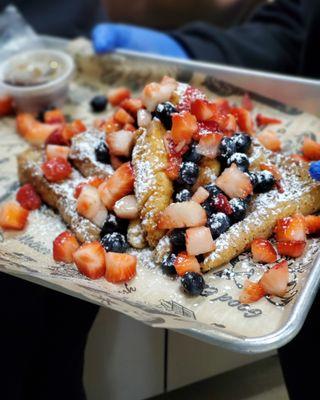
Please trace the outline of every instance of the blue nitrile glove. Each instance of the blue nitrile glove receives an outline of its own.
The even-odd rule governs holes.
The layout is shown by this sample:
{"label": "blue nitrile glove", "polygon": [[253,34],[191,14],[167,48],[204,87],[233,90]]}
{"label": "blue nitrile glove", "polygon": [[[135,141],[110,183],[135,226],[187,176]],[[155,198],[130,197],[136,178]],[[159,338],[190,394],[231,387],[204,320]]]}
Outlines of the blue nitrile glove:
{"label": "blue nitrile glove", "polygon": [[189,58],[187,53],[177,41],[167,34],[157,31],[151,29],[143,28],[131,25],[116,23],[103,23],[95,26],[92,32],[92,37],[94,48],[97,53],[103,53],[110,52],[116,49],[124,49],[143,52],[186,59]]}
{"label": "blue nitrile glove", "polygon": [[319,181],[320,179],[320,161],[316,161],[311,163],[309,168],[309,172],[312,178]]}

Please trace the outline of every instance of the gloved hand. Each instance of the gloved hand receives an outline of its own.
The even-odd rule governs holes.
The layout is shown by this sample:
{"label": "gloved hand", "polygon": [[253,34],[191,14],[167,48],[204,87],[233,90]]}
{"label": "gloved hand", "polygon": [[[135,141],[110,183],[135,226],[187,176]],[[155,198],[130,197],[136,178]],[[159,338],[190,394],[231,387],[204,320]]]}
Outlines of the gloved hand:
{"label": "gloved hand", "polygon": [[92,38],[94,47],[96,52],[99,53],[111,52],[115,49],[124,49],[168,56],[186,59],[189,58],[187,53],[179,43],[175,39],[164,33],[150,29],[130,25],[114,23],[103,23],[95,26],[92,32]]}
{"label": "gloved hand", "polygon": [[310,164],[309,171],[311,177],[316,180],[320,181],[320,161],[315,161]]}

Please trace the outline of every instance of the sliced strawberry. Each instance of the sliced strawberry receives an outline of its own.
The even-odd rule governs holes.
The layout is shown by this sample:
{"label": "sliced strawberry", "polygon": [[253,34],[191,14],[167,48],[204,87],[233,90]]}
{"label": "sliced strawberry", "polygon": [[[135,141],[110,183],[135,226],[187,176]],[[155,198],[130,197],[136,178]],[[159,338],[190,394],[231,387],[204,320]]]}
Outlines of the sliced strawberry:
{"label": "sliced strawberry", "polygon": [[287,256],[297,258],[295,257],[300,257],[303,253],[305,249],[306,245],[306,241],[280,241],[282,242],[277,242],[277,245],[278,253],[283,256]]}
{"label": "sliced strawberry", "polygon": [[218,133],[220,132],[220,128],[219,124],[215,121],[204,121],[206,122],[202,122],[198,123],[198,130],[193,135],[193,139],[198,141],[200,140],[202,136],[214,133]]}
{"label": "sliced strawberry", "polygon": [[240,130],[249,134],[253,134],[254,133],[254,129],[253,122],[250,115],[249,111],[243,108],[235,107],[231,109],[231,114],[235,116],[238,125]]}
{"label": "sliced strawberry", "polygon": [[263,288],[259,282],[252,282],[248,280],[247,279],[244,283],[244,287],[239,297],[239,301],[244,304],[249,304],[257,301],[264,297],[265,293],[264,289]]}
{"label": "sliced strawberry", "polygon": [[191,255],[189,255],[185,252],[180,252],[175,259],[174,264],[176,271],[179,276],[183,276],[186,272],[195,272],[199,273],[201,272],[200,265],[196,257]]}
{"label": "sliced strawberry", "polygon": [[205,94],[198,89],[199,88],[192,87],[188,85],[185,90],[179,97],[179,102],[177,106],[177,109],[179,112],[184,111],[190,111],[191,107],[191,104],[197,99],[204,99],[206,98]]}
{"label": "sliced strawberry", "polygon": [[236,132],[237,128],[238,127],[236,118],[231,114],[228,114],[221,120],[220,125],[221,130],[223,131],[225,135],[231,136]]}
{"label": "sliced strawberry", "polygon": [[119,131],[122,127],[123,126],[112,117],[107,120],[106,120],[104,125],[104,129],[107,134],[112,132]]}
{"label": "sliced strawberry", "polygon": [[251,250],[252,254],[254,260],[263,263],[274,263],[277,259],[277,253],[275,249],[272,245],[270,241],[263,239],[256,239],[252,242],[251,246]]}
{"label": "sliced strawberry", "polygon": [[280,120],[275,118],[271,118],[263,115],[262,114],[258,114],[256,117],[256,122],[258,127],[263,126],[265,126],[271,124],[280,124],[283,122]]}
{"label": "sliced strawberry", "polygon": [[59,262],[72,263],[73,261],[73,254],[80,246],[75,236],[69,231],[65,231],[58,235],[53,242],[53,257],[55,261]]}
{"label": "sliced strawberry", "polygon": [[158,221],[158,229],[167,229],[189,227],[196,227],[205,225],[207,221],[207,216],[205,210],[197,203],[193,201],[187,201],[189,202],[171,203],[160,215]]}
{"label": "sliced strawberry", "polygon": [[320,231],[320,216],[312,215],[307,215],[309,216],[305,216],[305,222],[308,234],[312,234],[319,233]]}
{"label": "sliced strawberry", "polygon": [[77,267],[80,273],[86,276],[91,279],[96,279],[100,278],[104,275],[106,270],[105,251],[102,246],[98,241],[95,241],[90,243],[86,243],[80,246],[73,254],[73,260]]}
{"label": "sliced strawberry", "polygon": [[115,113],[113,117],[115,121],[123,125],[128,123],[132,124],[135,122],[133,117],[126,111],[123,108],[119,108]]}
{"label": "sliced strawberry", "polygon": [[275,237],[277,242],[284,241],[306,241],[306,234],[307,230],[306,223],[304,217],[300,214],[296,214],[292,217],[289,217],[278,220],[274,231],[275,233]]}
{"label": "sliced strawberry", "polygon": [[59,123],[64,124],[65,122],[65,118],[63,112],[59,109],[52,109],[54,110],[49,110],[44,113],[44,122],[50,124],[55,123]]}
{"label": "sliced strawberry", "polygon": [[137,123],[139,127],[141,127],[146,128],[150,123],[152,119],[152,116],[150,112],[144,109],[140,109],[137,114]]}
{"label": "sliced strawberry", "polygon": [[143,103],[146,107],[148,111],[154,111],[157,105],[164,102],[169,101],[173,93],[177,86],[177,82],[172,78],[164,77],[160,83],[153,82],[146,85],[143,90],[141,99]]}
{"label": "sliced strawberry", "polygon": [[65,124],[62,130],[62,136],[67,143],[69,143],[73,137],[83,132],[87,129],[84,123],[80,120],[74,120],[74,121],[68,124]]}
{"label": "sliced strawberry", "polygon": [[71,122],[72,129],[73,129],[76,134],[82,133],[83,132],[87,130],[87,128],[83,121],[82,121],[79,119],[75,119],[75,120]]}
{"label": "sliced strawberry", "polygon": [[9,201],[9,202],[2,204],[0,208],[0,227],[4,229],[22,230],[25,227],[29,213],[29,211],[22,207],[18,202],[14,201]]}
{"label": "sliced strawberry", "polygon": [[25,184],[19,189],[16,195],[16,199],[22,207],[28,210],[34,210],[40,208],[41,204],[41,199],[31,184]]}
{"label": "sliced strawberry", "polygon": [[239,197],[243,199],[249,195],[253,193],[253,188],[248,175],[241,171],[236,165],[237,164],[232,164],[229,168],[225,169],[222,174],[218,177],[216,181],[216,185],[225,193],[231,198]]}
{"label": "sliced strawberry", "polygon": [[169,154],[168,157],[168,162],[165,172],[169,179],[174,180],[175,180],[178,178],[180,169],[182,162],[182,157],[175,154]]}
{"label": "sliced strawberry", "polygon": [[124,163],[122,159],[118,157],[111,154],[110,155],[110,163],[113,169],[116,170]]}
{"label": "sliced strawberry", "polygon": [[233,209],[229,202],[228,198],[225,195],[221,193],[218,194],[218,195],[213,198],[212,203],[216,212],[222,212],[226,214],[226,215],[230,215],[233,213]]}
{"label": "sliced strawberry", "polygon": [[194,134],[198,131],[197,121],[194,115],[193,115],[188,112],[180,112],[182,113],[172,115],[172,127],[171,132],[172,138],[175,144],[180,144],[178,143],[183,142],[186,144],[190,143]]}
{"label": "sliced strawberry", "polygon": [[97,176],[93,176],[89,178],[88,183],[89,185],[94,187],[97,188],[103,183],[104,179],[101,178]]}
{"label": "sliced strawberry", "polygon": [[108,100],[112,106],[117,106],[123,101],[131,97],[131,92],[128,88],[124,87],[120,87],[109,91],[108,96]]}
{"label": "sliced strawberry", "polygon": [[53,158],[48,161],[44,162],[41,167],[42,170],[44,175],[49,182],[57,182],[62,181],[66,179],[70,176],[72,172],[72,168],[71,166],[65,158],[57,157],[58,158]]}
{"label": "sliced strawberry", "polygon": [[69,146],[70,144],[70,142],[64,138],[63,134],[63,127],[60,127],[51,133],[47,138],[45,142],[45,145],[51,144],[54,145]]}
{"label": "sliced strawberry", "polygon": [[98,190],[94,187],[89,185],[84,185],[79,195],[77,202],[77,212],[84,217],[88,219],[98,226],[102,227],[107,217],[108,213],[102,202],[101,202]]}
{"label": "sliced strawberry", "polygon": [[272,174],[276,180],[276,181],[280,181],[282,178],[281,174],[278,168],[274,164],[260,163],[260,170],[266,170],[272,173]]}
{"label": "sliced strawberry", "polygon": [[126,219],[134,219],[138,218],[139,214],[139,211],[137,201],[135,196],[133,195],[127,195],[122,198],[116,202],[113,209],[115,213],[119,218]]}
{"label": "sliced strawberry", "polygon": [[121,102],[120,107],[127,111],[130,114],[134,117],[136,117],[139,110],[143,108],[143,105],[141,100],[137,98],[128,98],[126,99],[125,99]]}
{"label": "sliced strawberry", "polygon": [[245,93],[242,98],[242,108],[246,109],[248,111],[252,111],[254,107],[250,95],[247,93]]}
{"label": "sliced strawberry", "polygon": [[13,104],[13,99],[9,96],[5,95],[0,97],[0,117],[6,116],[12,114],[14,109]]}
{"label": "sliced strawberry", "polygon": [[191,199],[191,200],[197,202],[195,203],[201,204],[208,198],[210,194],[209,193],[204,187],[200,186],[193,195]]}
{"label": "sliced strawberry", "polygon": [[286,293],[289,277],[288,265],[287,261],[282,261],[273,267],[263,274],[262,278],[260,280],[260,284],[265,292],[267,294],[271,295],[282,296]]}
{"label": "sliced strawberry", "polygon": [[116,201],[129,194],[133,191],[134,180],[134,176],[132,167],[129,162],[128,162],[121,165],[110,178],[107,178],[99,187],[99,191],[101,199],[105,206],[110,210],[112,209]]}
{"label": "sliced strawberry", "polygon": [[214,116],[214,112],[210,106],[209,102],[206,100],[200,99],[196,99],[195,101],[191,103],[191,108],[190,112],[196,117],[197,121],[205,121],[209,120]]}
{"label": "sliced strawberry", "polygon": [[219,133],[212,133],[205,135],[201,136],[200,140],[196,148],[197,152],[198,153],[211,159],[213,159],[217,157],[219,149],[219,146],[223,136]]}
{"label": "sliced strawberry", "polygon": [[31,114],[26,113],[22,113],[17,116],[16,120],[17,130],[26,140],[33,144],[38,145],[45,143],[49,136],[55,131],[60,128],[61,128],[61,124],[47,124],[37,121],[35,117]]}
{"label": "sliced strawberry", "polygon": [[188,228],[186,231],[186,248],[188,255],[194,255],[194,256],[207,253],[215,250],[215,244],[212,238],[211,232],[209,228],[201,226],[203,227],[198,227]]}
{"label": "sliced strawberry", "polygon": [[262,132],[257,136],[258,141],[266,148],[271,151],[276,152],[280,151],[281,149],[281,141],[278,137],[274,131],[268,130],[266,130]]}
{"label": "sliced strawberry", "polygon": [[304,141],[302,149],[303,155],[309,160],[315,161],[320,160],[320,143],[318,143],[315,141],[309,138],[304,138]]}
{"label": "sliced strawberry", "polygon": [[232,108],[228,100],[223,98],[219,98],[221,99],[216,99],[215,103],[217,106],[219,113],[226,115],[230,113]]}
{"label": "sliced strawberry", "polygon": [[66,146],[54,145],[49,144],[49,145],[46,146],[46,160],[50,160],[53,158],[61,157],[67,160],[70,152],[70,148]]}
{"label": "sliced strawberry", "polygon": [[119,130],[119,131],[108,133],[106,136],[106,140],[110,153],[116,156],[122,156],[129,157],[134,144],[134,132],[127,130]]}
{"label": "sliced strawberry", "polygon": [[105,255],[106,267],[106,271],[105,276],[106,280],[113,283],[117,283],[126,282],[132,279],[136,274],[137,259],[136,256],[124,253],[107,252]]}
{"label": "sliced strawberry", "polygon": [[129,131],[134,132],[137,130],[135,126],[133,124],[127,123],[126,123],[123,128],[124,128],[125,131]]}
{"label": "sliced strawberry", "polygon": [[85,186],[89,183],[86,182],[82,182],[80,183],[75,187],[74,192],[73,194],[74,198],[78,199],[83,188]]}

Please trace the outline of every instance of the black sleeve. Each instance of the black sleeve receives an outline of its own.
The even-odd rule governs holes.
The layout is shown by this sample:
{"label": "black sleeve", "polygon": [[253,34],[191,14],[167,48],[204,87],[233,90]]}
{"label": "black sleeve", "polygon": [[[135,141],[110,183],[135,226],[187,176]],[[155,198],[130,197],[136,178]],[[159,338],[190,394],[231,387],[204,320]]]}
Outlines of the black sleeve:
{"label": "black sleeve", "polygon": [[187,25],[172,33],[173,37],[180,42],[192,58],[244,67],[290,73],[294,73],[298,71],[305,33],[305,29],[300,0],[277,0],[272,3],[263,6],[257,10],[249,21],[239,26],[224,30],[209,24],[198,22]]}

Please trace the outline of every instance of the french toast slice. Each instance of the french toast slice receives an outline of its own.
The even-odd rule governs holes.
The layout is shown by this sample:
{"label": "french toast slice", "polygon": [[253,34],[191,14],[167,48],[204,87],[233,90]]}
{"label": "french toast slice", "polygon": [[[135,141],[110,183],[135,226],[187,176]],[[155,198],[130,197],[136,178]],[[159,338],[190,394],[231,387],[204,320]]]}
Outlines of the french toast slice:
{"label": "french toast slice", "polygon": [[80,216],[76,210],[76,200],[73,195],[75,187],[85,180],[78,171],[74,170],[70,178],[61,183],[51,183],[44,177],[41,169],[41,165],[43,161],[43,154],[42,150],[34,148],[29,148],[17,157],[18,165],[18,173],[21,184],[27,183],[31,183],[39,194],[44,202],[54,209],[57,210],[63,220],[70,228],[74,233],[80,242],[93,241],[99,239],[100,228],[87,219]]}

